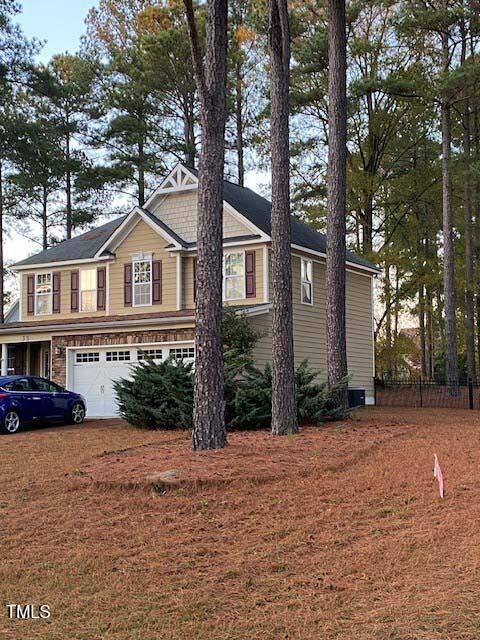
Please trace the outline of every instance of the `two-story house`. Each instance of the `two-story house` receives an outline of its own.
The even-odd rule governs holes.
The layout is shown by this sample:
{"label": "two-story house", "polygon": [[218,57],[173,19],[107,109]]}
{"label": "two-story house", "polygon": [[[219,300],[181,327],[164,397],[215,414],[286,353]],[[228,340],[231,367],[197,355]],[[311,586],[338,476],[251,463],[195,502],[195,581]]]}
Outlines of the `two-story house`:
{"label": "two-story house", "polygon": [[[17,316],[0,326],[1,374],[42,375],[86,396],[90,416],[113,416],[117,413],[112,381],[129,375],[131,366],[148,356],[160,361],[167,358],[194,359],[194,327],[197,202],[198,172],[179,164],[153,193],[142,208],[136,207],[128,214],[19,262],[13,266],[19,277],[20,298]],[[226,181],[224,192],[224,269],[223,292],[225,304],[237,305],[261,333],[255,355],[259,366],[271,358],[270,233],[270,203],[251,190]],[[295,356],[297,364],[306,357],[316,369],[326,371],[325,318],[325,237],[297,220],[292,218],[293,299]],[[374,351],[372,318],[373,308],[372,281],[378,269],[356,255],[347,254],[347,315],[348,359],[352,387],[366,390],[367,402],[373,402]]]}

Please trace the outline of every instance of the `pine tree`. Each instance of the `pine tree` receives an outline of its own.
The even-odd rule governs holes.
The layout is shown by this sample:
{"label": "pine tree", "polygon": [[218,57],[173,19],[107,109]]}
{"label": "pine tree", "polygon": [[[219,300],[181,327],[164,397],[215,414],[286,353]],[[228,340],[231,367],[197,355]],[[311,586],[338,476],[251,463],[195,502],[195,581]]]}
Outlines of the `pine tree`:
{"label": "pine tree", "polygon": [[269,24],[271,75],[271,153],[272,188],[271,221],[272,257],[271,266],[272,278],[272,435],[283,435],[296,432],[298,428],[296,414],[295,395],[293,333],[291,238],[290,199],[289,117],[290,39],[290,31],[287,0],[269,0]]}
{"label": "pine tree", "polygon": [[196,366],[194,409],[194,425],[191,444],[195,450],[223,448],[227,442],[224,412],[224,381],[222,351],[222,278],[223,238],[223,197],[224,145],[226,114],[227,34],[228,0],[208,0],[207,13],[205,57],[202,56],[194,9],[193,0],[185,0],[185,6],[198,92],[200,96],[202,140],[201,144],[197,218],[197,250],[195,334]]}
{"label": "pine tree", "polygon": [[[327,315],[327,363],[329,383],[332,389],[347,377],[346,313],[346,295],[345,291],[346,275],[345,265],[346,257],[346,176],[347,130],[346,61],[346,21],[344,0],[329,0],[329,122],[328,135],[329,150],[328,163],[328,208],[327,231],[326,280],[327,297],[326,301]],[[348,406],[348,395],[345,387],[340,387],[337,399],[339,408]]]}

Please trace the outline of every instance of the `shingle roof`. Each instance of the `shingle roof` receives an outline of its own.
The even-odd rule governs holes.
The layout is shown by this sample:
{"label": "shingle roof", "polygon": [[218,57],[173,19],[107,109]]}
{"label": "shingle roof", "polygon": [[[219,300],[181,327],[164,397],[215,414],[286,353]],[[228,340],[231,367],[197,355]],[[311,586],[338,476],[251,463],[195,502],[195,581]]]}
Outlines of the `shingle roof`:
{"label": "shingle roof", "polygon": [[161,229],[163,230],[179,243],[182,247],[187,248],[192,243],[188,243],[184,240],[175,232],[156,216],[153,213],[143,208],[140,210],[153,222]]}
{"label": "shingle roof", "polygon": [[112,234],[120,225],[127,216],[122,216],[111,221],[99,227],[93,229],[71,239],[63,241],[52,247],[25,259],[15,264],[14,267],[49,263],[92,258]]}
{"label": "shingle roof", "polygon": [[[72,260],[93,258],[97,252],[124,220],[128,216],[123,216],[108,223],[32,256],[15,264],[14,267]],[[271,232],[270,216],[271,212],[271,205],[269,201],[250,189],[224,180],[224,200],[245,217],[264,233],[270,236]],[[310,227],[292,215],[291,222],[292,244],[326,254],[326,236]],[[152,221],[169,234],[183,247],[191,247],[195,244],[187,242],[183,239],[148,210],[141,209]],[[347,262],[374,269],[378,269],[375,265],[351,252],[347,252]],[[188,167],[189,171],[198,177],[198,170]]]}
{"label": "shingle roof", "polygon": [[[271,236],[271,203],[265,198],[250,189],[228,181],[224,181],[224,199],[236,210],[243,215],[262,231]],[[326,236],[292,216],[291,223],[292,244],[298,245],[322,253],[326,253]],[[351,252],[347,252],[347,261],[377,270],[376,266],[365,259]],[[198,177],[198,171],[189,167],[189,171]]]}

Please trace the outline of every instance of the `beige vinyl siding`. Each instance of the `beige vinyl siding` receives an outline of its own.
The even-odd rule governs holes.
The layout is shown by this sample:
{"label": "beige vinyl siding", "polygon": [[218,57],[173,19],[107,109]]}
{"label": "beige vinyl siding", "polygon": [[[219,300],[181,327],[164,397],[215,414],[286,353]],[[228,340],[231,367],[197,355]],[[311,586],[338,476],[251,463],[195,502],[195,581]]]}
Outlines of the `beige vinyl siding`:
{"label": "beige vinyl siding", "polygon": [[[96,316],[100,317],[105,315],[105,311],[71,313],[71,271],[104,267],[109,268],[105,262],[100,263],[96,262],[89,264],[82,263],[78,265],[71,265],[61,268],[57,267],[45,268],[27,272],[21,272],[20,276],[22,279],[22,297],[21,304],[22,316],[21,314],[22,321],[32,321],[37,320],[41,321],[66,319],[72,317],[76,317],[80,318],[84,316],[92,317]],[[61,288],[60,301],[61,299],[60,313],[55,313],[36,316],[27,314],[27,280],[29,275],[45,273],[52,273],[57,272],[61,273]]]}
{"label": "beige vinyl siding", "polygon": [[[169,194],[151,211],[158,217],[184,240],[188,242],[195,242],[197,238],[197,199],[198,195],[196,190],[191,191]],[[254,233],[250,227],[244,224],[229,212],[224,211],[223,232],[224,238],[248,235]]]}
{"label": "beige vinyl siding", "polygon": [[272,350],[271,325],[271,312],[255,316],[250,317],[250,322],[257,333],[259,337],[253,353],[255,361],[255,365],[262,369],[265,367],[266,363],[271,362]]}
{"label": "beige vinyl siding", "polygon": [[[299,255],[292,255],[293,316],[294,328],[294,347],[295,365],[298,366],[302,360],[307,359],[311,367],[320,371],[320,379],[326,379],[327,371],[326,347],[326,273],[324,261],[313,260],[313,306],[301,304],[301,259]],[[350,386],[366,389],[368,397],[373,397],[373,364],[372,301],[371,276],[348,270],[346,277],[346,299],[347,353],[349,372],[351,376]],[[251,318],[252,325],[263,335],[255,347],[255,358],[258,364],[263,367],[265,363],[271,361],[271,314]],[[304,258],[311,259],[306,253]]]}
{"label": "beige vinyl siding", "polygon": [[[123,315],[139,313],[149,313],[159,311],[173,311],[177,309],[176,292],[176,256],[169,253],[166,248],[170,243],[165,240],[142,220],[138,223],[127,237],[117,248],[115,252],[116,256],[115,262],[110,265],[109,281],[110,297],[109,315]],[[132,261],[132,255],[139,252],[152,253],[152,260],[162,260],[162,303],[149,306],[124,306],[124,264]]]}
{"label": "beige vinyl siding", "polygon": [[183,298],[182,300],[183,308],[188,309],[192,309],[195,307],[194,292],[194,267],[195,257],[183,257]]}
{"label": "beige vinyl siding", "polygon": [[347,354],[349,370],[353,375],[350,386],[367,389],[367,395],[373,397],[374,355],[374,348],[372,318],[373,309],[372,290],[372,278],[359,272],[347,271],[346,278],[346,319],[347,341]]}
{"label": "beige vinyl siding", "polygon": [[[250,246],[246,246],[232,247],[223,251],[243,251],[254,250],[256,257],[256,296],[253,298],[245,298],[237,300],[227,301],[224,303],[228,306],[248,305],[253,304],[259,304],[264,302],[263,269],[263,246]],[[194,258],[186,256],[183,260],[183,281],[184,287],[183,300],[184,308],[193,308],[195,304],[193,293],[193,268]]]}
{"label": "beige vinyl siding", "polygon": [[[352,388],[356,387],[366,389],[368,396],[373,397],[373,363],[372,304],[371,276],[348,270],[346,274],[346,321],[348,370],[351,377],[349,384]],[[325,379],[327,370],[326,347],[326,267],[324,261],[313,261],[313,306],[301,304],[300,290],[301,276],[300,271],[301,257],[295,254],[292,258],[293,290],[293,302],[295,360],[297,365],[304,359],[308,359],[311,366],[321,371],[321,377]],[[304,258],[311,259],[306,253]]]}

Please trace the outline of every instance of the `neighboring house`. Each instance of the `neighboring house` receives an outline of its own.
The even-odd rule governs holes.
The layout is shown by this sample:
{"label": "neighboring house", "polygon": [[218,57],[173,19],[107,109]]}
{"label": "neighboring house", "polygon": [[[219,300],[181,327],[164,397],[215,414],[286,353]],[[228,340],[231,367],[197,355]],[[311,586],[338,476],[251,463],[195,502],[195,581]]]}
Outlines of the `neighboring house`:
{"label": "neighboring house", "polygon": [[[157,360],[169,358],[194,360],[194,328],[197,203],[197,172],[179,164],[153,193],[142,208],[136,207],[127,215],[19,262],[13,268],[20,277],[20,303],[17,316],[0,326],[2,353],[1,373],[42,375],[86,396],[90,416],[113,416],[117,412],[111,381],[129,374],[130,366],[149,356]],[[225,304],[238,306],[262,334],[255,351],[256,362],[262,367],[271,356],[270,203],[252,191],[226,181],[224,192],[224,276],[223,289]],[[326,372],[325,317],[325,237],[297,220],[292,218],[293,300],[295,353],[296,364],[308,357],[312,367]],[[372,280],[378,269],[361,258],[348,253],[347,262],[347,324],[348,358],[352,387],[366,390],[367,402],[373,402],[374,353],[372,315]]]}

